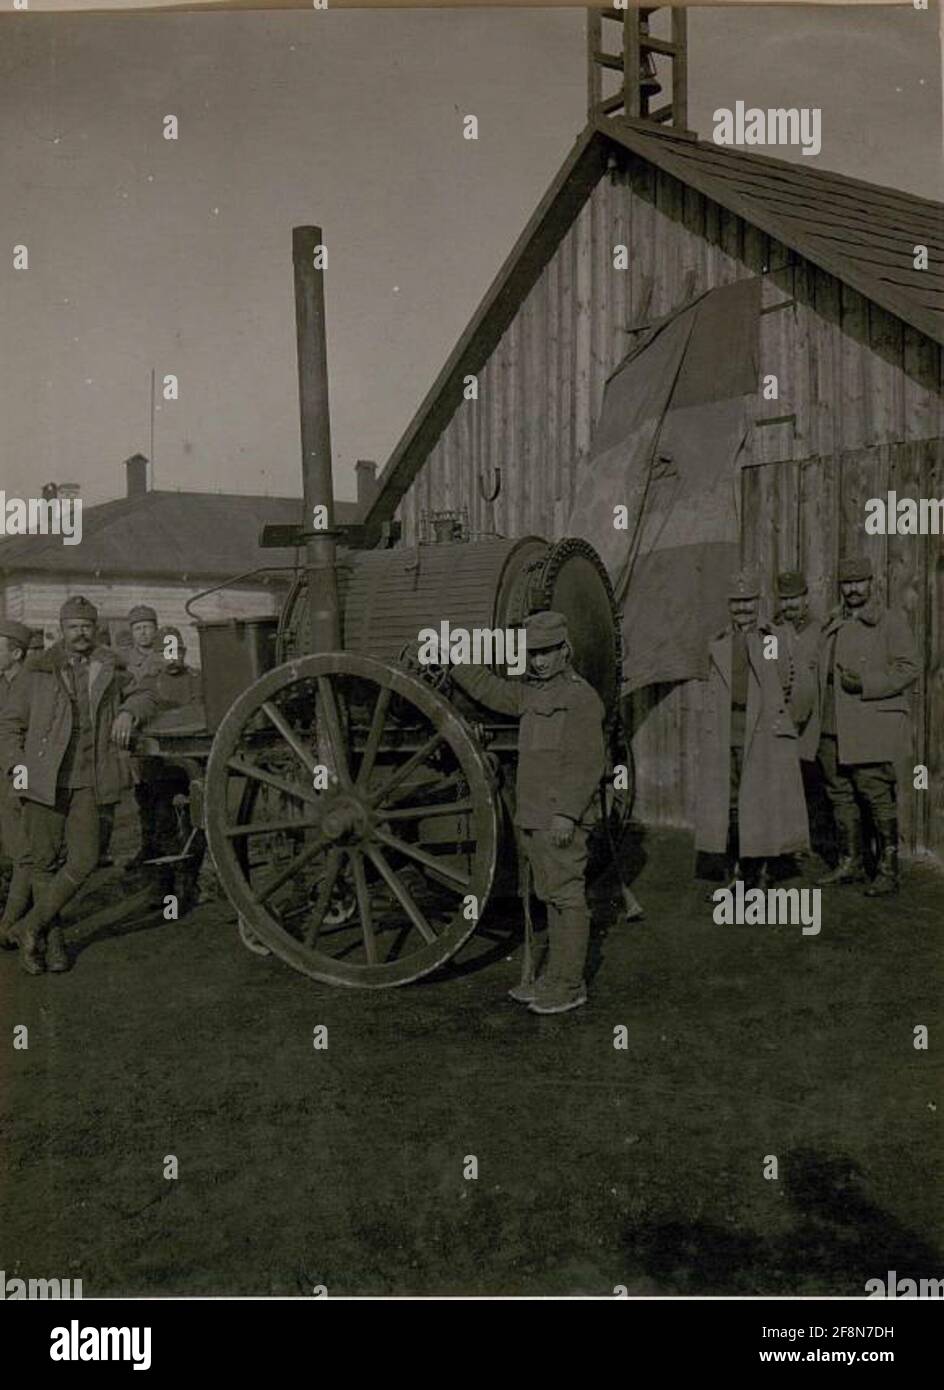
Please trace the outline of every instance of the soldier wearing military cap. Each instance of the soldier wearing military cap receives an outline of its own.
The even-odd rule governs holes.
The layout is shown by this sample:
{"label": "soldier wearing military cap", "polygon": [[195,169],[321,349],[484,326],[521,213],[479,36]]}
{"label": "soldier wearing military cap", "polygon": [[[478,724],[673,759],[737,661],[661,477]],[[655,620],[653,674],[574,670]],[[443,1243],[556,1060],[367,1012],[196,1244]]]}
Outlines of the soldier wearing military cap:
{"label": "soldier wearing military cap", "polygon": [[730,623],[709,645],[709,671],[702,712],[696,816],[696,851],[726,857],[732,880],[763,884],[769,859],[802,851],[808,847],[808,823],[799,764],[797,732],[790,704],[793,693],[793,664],[788,650],[771,627],[760,621],[761,579],[748,569],[732,577],[728,591]]}
{"label": "soldier wearing military cap", "polygon": [[566,619],[558,612],[544,611],[531,615],[525,623],[528,672],[522,680],[505,680],[480,667],[457,665],[449,669],[456,683],[476,700],[497,711],[520,717],[515,817],[522,848],[532,871],[536,896],[547,905],[549,952],[547,969],[534,985],[522,984],[510,994],[539,1014],[566,1012],[586,1002],[585,972],[590,926],[584,879],[587,857],[587,814],[606,767],[603,727],[604,707],[597,693],[573,668]]}
{"label": "soldier wearing military cap", "polygon": [[832,841],[832,813],[825,794],[822,772],[818,764],[819,720],[814,717],[816,674],[823,621],[815,615],[810,606],[806,576],[801,571],[784,571],[775,576],[774,591],[777,605],[775,630],[789,653],[793,668],[793,701],[791,707],[796,719],[799,738],[798,750],[812,836],[816,844]]}
{"label": "soldier wearing military cap", "polygon": [[[158,618],[155,608],[142,604],[132,607],[128,615],[131,643],[122,652],[123,661],[136,683],[156,681],[162,677],[165,666],[162,649],[158,641]],[[136,854],[128,861],[126,868],[135,868],[160,854],[158,828],[155,821],[155,806],[158,790],[153,784],[153,776],[158,765],[154,759],[133,758],[131,763],[135,798],[138,811],[140,846]]]}
{"label": "soldier wearing military cap", "polygon": [[124,652],[125,663],[134,676],[139,679],[159,674],[163,665],[161,653],[157,642],[158,632],[158,619],[156,611],[148,605],[137,605],[130,610],[127,620],[129,624],[132,645]]}
{"label": "soldier wearing military cap", "polygon": [[[135,791],[141,816],[142,848],[129,865],[133,866],[148,859],[176,855],[183,847],[174,799],[189,796],[189,778],[182,769],[159,758],[145,757],[135,760],[137,775]],[[201,685],[199,673],[186,664],[187,649],[180,629],[165,625],[158,631],[155,649],[160,659],[160,669],[152,683],[162,712],[196,706],[201,699]],[[172,870],[166,872],[167,892],[176,891],[181,916],[192,905],[196,897],[196,885],[205,846],[202,829],[192,840],[188,859],[179,868],[175,885]]]}
{"label": "soldier wearing military cap", "polygon": [[[0,776],[0,840],[5,858],[9,860],[11,868],[7,894],[0,925],[0,946],[13,947],[8,935],[11,927],[28,908],[31,894],[31,873],[27,840],[19,795],[14,789],[12,779]],[[0,710],[4,709],[11,699],[14,685],[21,679],[27,654],[33,638],[32,630],[16,621],[0,620]]]}
{"label": "soldier wearing military cap", "polygon": [[[61,640],[45,651],[31,656],[0,713],[0,770],[26,769],[26,784],[19,791],[33,872],[33,905],[10,933],[20,946],[21,966],[30,974],[67,969],[69,963],[56,917],[96,867],[99,854],[99,808],[118,801],[128,778],[118,750],[128,748],[134,725],[153,716],[158,708],[156,696],[141,684],[132,691],[132,680],[110,648],[93,644],[98,612],[86,598],[76,595],[65,602],[60,611]],[[57,868],[63,843],[67,851],[64,866]]]}
{"label": "soldier wearing military cap", "polygon": [[864,881],[862,808],[868,808],[876,840],[876,874],[866,892],[870,897],[891,894],[898,889],[898,838],[896,761],[908,753],[910,707],[909,692],[919,674],[916,646],[904,611],[886,608],[873,592],[873,569],[868,557],[856,555],[841,559],[838,574],[841,601],[823,627],[817,665],[818,686],[815,712],[816,728],[820,738],[818,753],[834,815],[840,852],[837,867],[819,882],[830,886]]}

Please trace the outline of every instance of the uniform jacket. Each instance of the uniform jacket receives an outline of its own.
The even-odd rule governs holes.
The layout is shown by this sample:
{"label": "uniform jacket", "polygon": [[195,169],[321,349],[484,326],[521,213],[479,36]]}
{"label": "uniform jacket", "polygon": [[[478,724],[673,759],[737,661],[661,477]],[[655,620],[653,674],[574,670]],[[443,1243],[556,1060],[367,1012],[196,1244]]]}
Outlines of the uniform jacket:
{"label": "uniform jacket", "polygon": [[[4,710],[10,702],[12,698],[14,686],[22,679],[24,671],[24,665],[22,661],[13,669],[15,673],[10,680],[6,674],[0,673],[0,713]],[[19,806],[18,793],[14,793],[12,786],[12,781],[5,764],[0,770],[0,806],[9,799]]]}
{"label": "uniform jacket", "polygon": [[819,720],[816,710],[817,672],[819,649],[822,637],[822,621],[811,614],[798,630],[790,623],[779,624],[774,629],[780,641],[784,643],[792,664],[793,695],[791,707],[799,738],[799,757],[805,761],[815,761],[819,739]]}
{"label": "uniform jacket", "polygon": [[150,677],[156,677],[162,672],[166,664],[161,647],[157,645],[150,649],[140,649],[132,645],[122,649],[119,659],[119,664],[130,672],[138,683]]}
{"label": "uniform jacket", "polygon": [[563,815],[578,823],[584,819],[607,767],[603,731],[604,706],[594,689],[570,667],[548,681],[525,679],[517,681],[505,680],[477,666],[452,666],[449,673],[475,700],[499,712],[520,717],[515,823],[522,829],[549,829],[554,815]]}
{"label": "uniform jacket", "polygon": [[845,692],[837,675],[834,683],[838,762],[843,763],[895,762],[907,754],[909,743],[910,705],[909,689],[919,675],[916,647],[906,615],[901,609],[886,609],[875,600],[870,600],[855,619],[840,606],[832,613],[823,626],[817,661],[817,687],[814,714],[818,740],[827,688],[829,664],[836,659],[846,668],[859,672],[864,689],[859,695]]}
{"label": "uniform jacket", "polygon": [[202,687],[200,673],[188,667],[164,662],[162,669],[154,682],[154,690],[161,708],[179,708],[200,702],[202,698]]}
{"label": "uniform jacket", "polygon": [[[29,786],[18,794],[22,797],[51,807],[55,804],[58,775],[71,738],[73,723],[69,659],[61,642],[29,658],[0,713],[0,767],[6,772],[18,763],[27,766]],[[131,694],[132,676],[122,668],[113,650],[107,647],[95,647],[90,655],[90,707],[94,737],[94,770],[96,799],[101,805],[116,802],[130,779],[127,763],[111,740],[111,726],[118,713],[127,710],[141,723],[156,714],[159,705],[152,691],[142,684]]]}
{"label": "uniform jacket", "polygon": [[[790,667],[782,646],[777,660],[763,656],[763,639],[769,628],[747,634],[748,686],[744,755],[738,802],[739,852],[743,857],[760,858],[796,852],[809,846],[808,820],[800,770],[798,736],[780,674]],[[696,819],[696,850],[724,854],[728,839],[731,770],[730,765],[732,633],[728,628],[709,645],[709,670],[704,701],[700,743]]]}

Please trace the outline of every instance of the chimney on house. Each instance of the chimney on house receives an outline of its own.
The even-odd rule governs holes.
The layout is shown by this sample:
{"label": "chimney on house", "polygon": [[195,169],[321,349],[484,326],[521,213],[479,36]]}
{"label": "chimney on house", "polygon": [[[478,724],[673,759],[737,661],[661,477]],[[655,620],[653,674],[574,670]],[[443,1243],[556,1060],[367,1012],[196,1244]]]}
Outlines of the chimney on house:
{"label": "chimney on house", "polygon": [[378,491],[378,487],[376,475],[377,465],[375,461],[359,459],[356,463],[356,497],[361,516],[365,515],[376,496]]}
{"label": "chimney on house", "polygon": [[147,475],[148,461],[141,453],[137,453],[125,460],[126,476],[126,498],[136,498],[146,496],[148,489]]}
{"label": "chimney on house", "polygon": [[50,481],[42,485],[41,494],[44,500],[49,501],[57,499],[75,499],[80,495],[81,485],[76,482],[68,482],[58,483]]}

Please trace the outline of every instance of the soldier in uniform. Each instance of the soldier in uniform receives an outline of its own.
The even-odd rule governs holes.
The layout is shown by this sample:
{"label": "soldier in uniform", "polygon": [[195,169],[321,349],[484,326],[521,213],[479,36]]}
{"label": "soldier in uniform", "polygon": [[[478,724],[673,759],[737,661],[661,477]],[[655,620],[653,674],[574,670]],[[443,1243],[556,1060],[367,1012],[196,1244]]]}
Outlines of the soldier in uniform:
{"label": "soldier in uniform", "polygon": [[124,659],[127,667],[138,680],[158,674],[163,664],[161,650],[157,642],[158,622],[156,611],[148,605],[137,605],[130,610],[128,617],[132,645],[124,651]]}
{"label": "soldier in uniform", "polygon": [[[5,775],[0,781],[0,837],[4,854],[11,861],[11,875],[0,925],[0,946],[12,949],[14,943],[8,939],[10,929],[28,909],[31,896],[31,870],[19,792],[14,790],[11,777]],[[34,636],[29,628],[17,622],[2,620],[0,624],[0,710],[4,709],[11,698],[14,686],[22,677],[25,660]]]}
{"label": "soldier in uniform", "polygon": [[[33,906],[13,929],[23,969],[31,974],[68,969],[69,963],[56,917],[95,869],[99,855],[99,806],[118,801],[127,778],[117,751],[128,747],[134,725],[150,718],[158,711],[157,698],[142,685],[131,691],[132,679],[119,665],[112,649],[93,645],[98,611],[86,598],[77,596],[67,600],[60,609],[61,642],[31,657],[0,712],[0,769],[6,775],[15,766],[25,766],[28,782],[22,790],[23,814],[33,872]],[[60,869],[56,865],[64,842],[67,860]]]}
{"label": "soldier in uniform", "polygon": [[[760,623],[760,579],[752,570],[734,576],[729,587],[730,624],[709,644],[709,669],[700,742],[696,820],[696,852],[726,856],[732,884],[739,879],[756,887],[767,883],[767,860],[800,852],[809,847],[808,824],[799,763],[797,733],[790,705],[793,692],[793,666],[789,652],[769,626]],[[767,639],[777,637],[777,656],[767,655],[775,650]]]}
{"label": "soldier in uniform", "polygon": [[867,557],[845,557],[838,566],[841,602],[824,625],[818,657],[818,706],[819,756],[835,818],[840,854],[836,869],[819,881],[826,886],[864,881],[861,805],[868,807],[876,839],[877,872],[866,892],[869,897],[891,894],[898,890],[898,838],[896,761],[907,754],[910,710],[908,691],[919,675],[916,647],[905,612],[884,607],[872,592],[873,570]]}
{"label": "soldier in uniform", "polygon": [[[148,788],[148,826],[153,853],[146,857],[162,857],[179,853],[183,846],[175,803],[177,798],[189,797],[189,777],[183,769],[158,758],[145,757],[138,760],[140,782],[136,785]],[[165,625],[158,632],[155,650],[160,658],[160,670],[154,679],[154,691],[162,711],[194,706],[201,701],[202,691],[199,673],[186,664],[186,647],[180,629]],[[164,892],[177,892],[179,914],[183,915],[197,899],[197,881],[205,847],[203,832],[199,830],[190,847],[188,859],[179,866],[176,885],[172,869],[165,874]]]}
{"label": "soldier in uniform", "polygon": [[[163,675],[165,666],[161,647],[158,642],[158,623],[156,610],[147,605],[137,605],[130,610],[128,617],[132,644],[123,650],[123,661],[136,683],[159,679]],[[131,763],[134,786],[134,795],[138,811],[140,846],[137,852],[124,866],[128,869],[133,869],[160,854],[157,822],[159,789],[153,783],[154,759],[133,758]]]}
{"label": "soldier in uniform", "polygon": [[544,610],[525,620],[528,673],[524,680],[505,680],[479,667],[458,665],[450,667],[451,678],[474,699],[498,712],[521,717],[515,821],[533,876],[536,896],[547,905],[549,956],[546,972],[531,986],[518,986],[510,996],[540,1014],[563,1013],[586,1003],[585,971],[590,925],[584,878],[587,859],[587,814],[606,767],[603,730],[604,706],[595,691],[572,667],[566,620],[560,613]]}
{"label": "soldier in uniform", "polygon": [[[832,814],[825,792],[822,773],[817,761],[820,720],[814,715],[816,674],[823,621],[815,616],[810,608],[808,587],[805,575],[797,570],[778,573],[775,580],[775,596],[777,601],[776,632],[785,645],[793,667],[794,691],[799,695],[801,689],[806,696],[797,723],[799,757],[813,845],[832,842]],[[792,709],[799,713],[799,701],[795,700]]]}

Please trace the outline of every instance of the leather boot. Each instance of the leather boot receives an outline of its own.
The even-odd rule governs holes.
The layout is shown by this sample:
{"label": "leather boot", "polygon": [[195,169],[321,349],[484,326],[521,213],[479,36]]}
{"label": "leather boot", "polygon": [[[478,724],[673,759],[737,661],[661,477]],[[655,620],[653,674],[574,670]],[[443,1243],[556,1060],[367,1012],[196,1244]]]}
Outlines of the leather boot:
{"label": "leather boot", "polygon": [[758,888],[765,892],[770,883],[767,860],[759,858],[751,858],[743,861],[741,871],[746,890]]}
{"label": "leather boot", "polygon": [[846,811],[836,816],[837,839],[839,851],[839,860],[834,870],[818,879],[818,886],[825,887],[861,882],[865,881],[865,873],[862,859],[861,830],[858,812],[854,810],[852,812]]}
{"label": "leather boot", "polygon": [[888,818],[884,817],[876,821],[876,830],[878,857],[876,875],[872,882],[865,890],[865,896],[874,897],[896,894],[899,887],[898,856],[898,829],[897,816]]}
{"label": "leather boot", "polygon": [[48,930],[46,942],[45,961],[47,971],[54,973],[64,973],[70,969],[70,960],[65,946],[62,926],[54,923]]}
{"label": "leather boot", "polygon": [[564,908],[556,908],[548,905],[549,952],[546,973],[542,976],[536,998],[540,1001],[549,998],[555,1000],[575,998],[582,990],[584,1000],[586,996],[583,982],[589,942],[590,920],[589,912],[585,906],[571,905]]}
{"label": "leather boot", "polygon": [[154,842],[143,841],[139,849],[134,856],[125,862],[123,867],[126,871],[135,870],[141,867],[148,861],[159,856],[160,852]]}
{"label": "leather boot", "polygon": [[12,931],[10,935],[19,947],[20,967],[26,974],[37,975],[45,973],[44,950],[45,928],[22,919]]}
{"label": "leather boot", "polygon": [[7,899],[0,925],[0,948],[11,950],[15,948],[15,939],[12,934],[14,926],[26,913],[30,905],[32,876],[29,868],[18,866],[14,870],[11,880]]}

